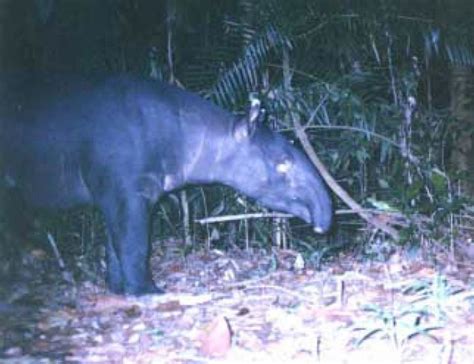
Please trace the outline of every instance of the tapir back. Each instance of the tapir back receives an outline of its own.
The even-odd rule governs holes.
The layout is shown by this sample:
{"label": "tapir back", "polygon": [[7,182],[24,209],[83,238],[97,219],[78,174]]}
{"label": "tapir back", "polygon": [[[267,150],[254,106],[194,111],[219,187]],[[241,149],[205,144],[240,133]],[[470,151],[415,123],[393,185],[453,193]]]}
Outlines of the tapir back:
{"label": "tapir back", "polygon": [[[288,212],[314,223],[314,216],[324,216],[324,231],[330,222],[331,204],[326,189],[317,172],[305,157],[284,139],[264,126],[257,126],[259,131],[242,140],[248,120],[244,118],[243,123],[226,111],[188,92],[162,83],[125,76],[107,78],[83,77],[43,74],[35,75],[15,74],[3,79],[0,90],[1,153],[3,174],[11,184],[21,189],[27,200],[38,206],[67,207],[80,203],[94,202],[94,195],[100,195],[104,188],[99,180],[109,180],[110,187],[125,183],[131,192],[145,176],[148,181],[152,181],[155,199],[165,192],[188,183],[225,183],[256,199],[268,207]],[[282,161],[295,168],[289,170],[294,174],[280,174]]]}
{"label": "tapir back", "polygon": [[[3,77],[0,88],[0,153],[2,173],[10,185],[20,188],[26,200],[37,206],[56,207],[67,207],[82,203],[94,202],[88,179],[96,177],[100,170],[110,170],[111,175],[102,177],[118,180],[123,173],[132,181],[152,172],[157,180],[163,180],[165,175],[178,176],[184,164],[185,154],[193,149],[194,140],[192,136],[199,134],[198,130],[209,129],[218,134],[229,128],[226,124],[230,114],[192,94],[159,82],[145,81],[126,76],[87,78],[69,75],[16,73]],[[161,181],[157,189],[163,189],[165,182]],[[173,187],[178,187],[177,181]]]}

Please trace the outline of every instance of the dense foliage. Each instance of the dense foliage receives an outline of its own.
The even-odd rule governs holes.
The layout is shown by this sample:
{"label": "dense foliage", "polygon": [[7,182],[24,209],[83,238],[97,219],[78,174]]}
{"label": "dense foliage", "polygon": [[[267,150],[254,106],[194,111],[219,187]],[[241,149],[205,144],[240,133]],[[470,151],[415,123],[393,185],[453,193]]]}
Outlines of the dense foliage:
{"label": "dense foliage", "polygon": [[[465,206],[467,195],[458,191],[456,165],[450,162],[453,147],[463,133],[469,132],[450,107],[455,99],[470,94],[453,91],[453,70],[464,70],[467,85],[474,60],[472,38],[474,8],[469,1],[330,1],[170,0],[166,2],[141,0],[23,1],[10,0],[3,3],[3,30],[2,68],[32,68],[73,72],[133,72],[176,83],[195,91],[236,112],[246,110],[249,93],[257,93],[265,105],[268,124],[293,138],[293,119],[298,118],[306,127],[306,132],[319,156],[340,184],[365,208],[402,212],[407,217],[402,241],[418,242],[421,235],[442,240],[448,236],[445,229]],[[231,190],[220,187],[188,189],[187,203],[190,207],[191,220],[212,215],[250,211],[258,208],[238,198]],[[176,222],[181,221],[180,196],[176,194],[157,207],[154,221],[161,239],[180,235]],[[337,226],[329,239],[333,243],[354,243],[353,232],[363,225],[355,214],[339,215]],[[300,247],[316,246],[315,237],[295,222],[287,232],[294,243]],[[266,241],[272,227],[264,220],[251,222],[254,240]],[[193,228],[194,240],[227,240],[216,238],[214,227],[203,228],[196,224]],[[72,219],[83,229],[94,232],[95,213],[83,212],[81,219]],[[243,238],[243,223],[219,226],[220,234]],[[365,241],[366,234],[358,234]]]}

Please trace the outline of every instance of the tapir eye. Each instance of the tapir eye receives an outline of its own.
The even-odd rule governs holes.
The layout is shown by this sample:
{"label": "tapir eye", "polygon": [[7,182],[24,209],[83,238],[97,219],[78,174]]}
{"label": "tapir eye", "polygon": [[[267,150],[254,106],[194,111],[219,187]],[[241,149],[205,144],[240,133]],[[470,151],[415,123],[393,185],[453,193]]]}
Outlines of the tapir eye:
{"label": "tapir eye", "polygon": [[281,174],[286,174],[289,172],[293,165],[291,161],[287,159],[282,162],[278,163],[276,166],[276,171]]}

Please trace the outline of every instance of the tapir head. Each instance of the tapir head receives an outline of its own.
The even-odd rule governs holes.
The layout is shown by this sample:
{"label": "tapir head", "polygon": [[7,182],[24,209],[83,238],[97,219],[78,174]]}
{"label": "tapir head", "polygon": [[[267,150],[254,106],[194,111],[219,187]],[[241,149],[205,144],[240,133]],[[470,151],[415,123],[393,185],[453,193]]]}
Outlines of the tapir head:
{"label": "tapir head", "polygon": [[323,233],[329,229],[332,221],[332,203],[327,189],[318,172],[306,156],[288,141],[279,134],[262,125],[258,125],[260,103],[256,100],[253,100],[249,115],[234,121],[230,133],[231,140],[228,147],[232,151],[223,163],[224,182],[271,209],[291,214],[313,225],[316,232]]}

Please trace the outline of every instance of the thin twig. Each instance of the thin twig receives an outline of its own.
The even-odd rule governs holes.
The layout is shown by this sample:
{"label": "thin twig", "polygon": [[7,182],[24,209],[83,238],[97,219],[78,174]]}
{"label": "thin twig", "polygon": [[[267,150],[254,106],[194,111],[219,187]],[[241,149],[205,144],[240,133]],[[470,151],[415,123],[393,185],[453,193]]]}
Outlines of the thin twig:
{"label": "thin twig", "polygon": [[[341,130],[345,130],[359,132],[384,141],[388,143],[393,147],[400,148],[400,145],[395,141],[385,136],[375,132],[361,128],[345,125],[312,125],[310,126],[304,128],[306,129],[322,129]],[[290,128],[283,129],[278,130],[280,131],[288,131],[293,130]]]}
{"label": "thin twig", "polygon": [[49,242],[51,246],[56,259],[58,263],[59,268],[63,271],[65,268],[65,264],[61,256],[57,247],[57,245],[53,236],[48,232],[47,234],[48,242]]}
{"label": "thin twig", "polygon": [[66,270],[66,266],[60,254],[59,250],[55,241],[54,237],[48,231],[47,236],[48,240],[51,246],[59,267],[61,271],[62,276],[64,280],[65,281],[69,283],[75,283],[72,274]]}

